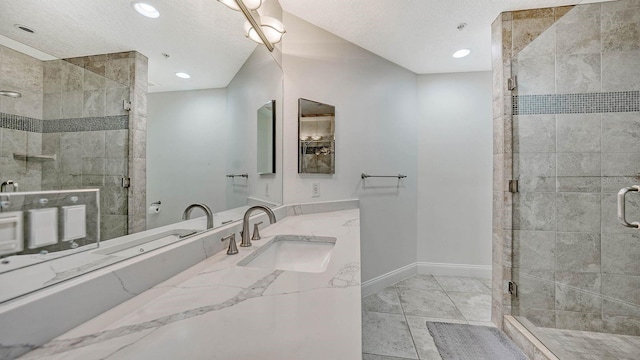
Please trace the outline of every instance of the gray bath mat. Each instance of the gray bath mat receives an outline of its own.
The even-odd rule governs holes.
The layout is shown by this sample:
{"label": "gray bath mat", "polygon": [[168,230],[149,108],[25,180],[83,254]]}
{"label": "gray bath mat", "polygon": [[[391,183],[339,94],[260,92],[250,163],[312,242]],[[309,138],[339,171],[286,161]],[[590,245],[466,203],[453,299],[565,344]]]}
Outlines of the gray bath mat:
{"label": "gray bath mat", "polygon": [[527,357],[519,350],[515,344],[502,333],[499,329],[491,327],[470,325],[435,322],[426,322],[427,327],[434,341],[443,360],[527,360]]}

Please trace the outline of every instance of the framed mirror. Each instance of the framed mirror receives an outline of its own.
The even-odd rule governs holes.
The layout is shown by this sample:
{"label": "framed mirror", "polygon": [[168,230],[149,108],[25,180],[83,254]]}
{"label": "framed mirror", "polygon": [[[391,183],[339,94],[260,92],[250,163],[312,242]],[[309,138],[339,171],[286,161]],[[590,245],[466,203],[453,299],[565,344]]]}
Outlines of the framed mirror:
{"label": "framed mirror", "polygon": [[301,98],[298,101],[298,173],[323,174],[335,174],[335,106]]}
{"label": "framed mirror", "polygon": [[276,137],[276,127],[275,100],[271,100],[257,110],[257,171],[259,175],[272,174],[276,173],[276,149],[275,145]]}

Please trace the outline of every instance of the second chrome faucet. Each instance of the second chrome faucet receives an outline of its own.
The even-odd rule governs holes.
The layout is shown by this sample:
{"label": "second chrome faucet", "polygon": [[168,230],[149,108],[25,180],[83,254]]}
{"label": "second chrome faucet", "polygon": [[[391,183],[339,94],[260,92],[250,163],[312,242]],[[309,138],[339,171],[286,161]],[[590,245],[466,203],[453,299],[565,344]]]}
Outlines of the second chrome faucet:
{"label": "second chrome faucet", "polygon": [[271,209],[265,206],[260,205],[256,205],[249,208],[245,213],[243,219],[243,229],[241,234],[242,240],[240,246],[243,247],[248,247],[252,245],[251,240],[249,229],[249,219],[252,213],[257,210],[262,210],[268,215],[270,224],[276,223],[276,219],[275,215]]}

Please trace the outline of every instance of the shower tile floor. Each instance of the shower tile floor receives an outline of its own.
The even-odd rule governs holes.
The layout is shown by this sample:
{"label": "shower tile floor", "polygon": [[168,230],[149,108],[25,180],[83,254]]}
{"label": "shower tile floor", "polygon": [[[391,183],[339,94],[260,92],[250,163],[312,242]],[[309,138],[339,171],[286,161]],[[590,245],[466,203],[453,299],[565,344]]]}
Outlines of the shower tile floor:
{"label": "shower tile floor", "polygon": [[640,337],[636,336],[614,334],[562,329],[536,327],[528,324],[527,328],[559,358],[562,360],[636,360],[640,358]]}
{"label": "shower tile floor", "polygon": [[477,278],[423,275],[417,275],[362,299],[363,321],[363,360],[400,360],[404,359],[441,360],[432,338],[426,326],[426,321],[432,321],[478,325],[495,326],[490,322],[491,302],[490,280]]}

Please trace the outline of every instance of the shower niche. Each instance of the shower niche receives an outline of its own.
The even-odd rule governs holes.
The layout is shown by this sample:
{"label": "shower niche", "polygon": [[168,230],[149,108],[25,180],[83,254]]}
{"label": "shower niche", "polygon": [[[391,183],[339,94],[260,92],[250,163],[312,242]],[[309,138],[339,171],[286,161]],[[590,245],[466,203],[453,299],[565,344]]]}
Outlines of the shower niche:
{"label": "shower niche", "polygon": [[335,174],[335,107],[330,105],[310,100],[300,98],[298,101],[299,108],[298,119],[298,173],[325,174]]}

